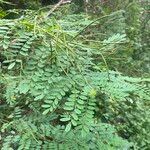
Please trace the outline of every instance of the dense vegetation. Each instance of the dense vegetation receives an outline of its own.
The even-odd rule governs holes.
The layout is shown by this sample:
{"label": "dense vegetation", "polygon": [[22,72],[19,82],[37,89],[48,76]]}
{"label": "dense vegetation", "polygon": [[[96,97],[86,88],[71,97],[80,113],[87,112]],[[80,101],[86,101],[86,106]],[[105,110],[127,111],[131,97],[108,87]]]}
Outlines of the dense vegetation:
{"label": "dense vegetation", "polygon": [[126,150],[130,149],[137,150],[150,150],[150,112],[149,108],[150,104],[150,80],[149,75],[150,71],[149,30],[149,13],[148,0],[117,0],[113,1],[109,0],[92,0],[86,1],[82,0],[62,1],[58,6],[58,1],[40,1],[36,0],[28,1],[21,0],[5,1],[0,0],[0,104],[0,149],[5,150],[71,150]]}

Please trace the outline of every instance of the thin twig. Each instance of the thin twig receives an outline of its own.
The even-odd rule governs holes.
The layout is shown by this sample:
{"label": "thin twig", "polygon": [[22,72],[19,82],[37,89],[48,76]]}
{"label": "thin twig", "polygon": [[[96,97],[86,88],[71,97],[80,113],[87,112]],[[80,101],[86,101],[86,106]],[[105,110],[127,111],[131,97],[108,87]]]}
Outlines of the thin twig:
{"label": "thin twig", "polygon": [[68,1],[64,0],[61,0],[55,5],[54,6],[44,17],[44,20],[52,14],[56,9],[62,5],[66,4],[71,3],[71,0],[66,0]]}

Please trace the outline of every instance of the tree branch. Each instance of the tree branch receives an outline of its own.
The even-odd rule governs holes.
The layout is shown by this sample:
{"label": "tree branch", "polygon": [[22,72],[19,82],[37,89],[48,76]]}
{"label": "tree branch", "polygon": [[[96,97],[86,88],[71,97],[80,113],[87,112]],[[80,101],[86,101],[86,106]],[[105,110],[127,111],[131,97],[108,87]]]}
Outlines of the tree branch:
{"label": "tree branch", "polygon": [[62,5],[66,4],[71,3],[72,0],[61,0],[55,5],[54,6],[44,17],[44,20],[52,14],[56,9]]}

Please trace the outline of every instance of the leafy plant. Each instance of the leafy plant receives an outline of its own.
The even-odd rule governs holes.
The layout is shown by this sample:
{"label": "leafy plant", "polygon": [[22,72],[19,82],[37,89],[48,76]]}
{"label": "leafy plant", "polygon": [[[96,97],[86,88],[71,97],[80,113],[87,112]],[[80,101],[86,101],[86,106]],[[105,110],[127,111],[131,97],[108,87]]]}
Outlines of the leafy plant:
{"label": "leafy plant", "polygon": [[[108,149],[112,150],[119,149],[128,149],[134,145],[118,136],[117,131],[123,132],[118,126],[114,128],[110,123],[114,124],[118,121],[111,121],[121,112],[121,118],[122,119],[124,114],[121,111],[123,106],[125,110],[130,111],[126,107],[128,102],[133,111],[135,105],[132,106],[132,100],[137,105],[135,109],[131,114],[138,113],[138,103],[135,102],[148,101],[150,97],[150,92],[147,85],[149,78],[135,78],[123,75],[117,71],[110,70],[104,55],[108,55],[114,49],[118,49],[128,42],[128,38],[125,32],[124,28],[120,28],[117,33],[115,27],[107,32],[107,36],[98,37],[88,28],[98,26],[101,21],[104,23],[111,18],[123,18],[122,11],[117,11],[113,13],[94,20],[90,17],[86,17],[86,15],[70,15],[60,18],[58,16],[57,20],[53,17],[45,21],[41,16],[32,16],[28,15],[22,18],[14,20],[0,20],[0,30],[1,70],[0,80],[1,88],[1,116],[0,120],[1,130],[1,149],[79,149]],[[133,116],[128,115],[125,119],[125,123],[129,123],[129,119],[133,119]],[[100,44],[93,44],[90,34],[94,37],[94,40],[98,40]],[[148,128],[144,126],[145,132]],[[84,36],[88,37],[84,40]],[[125,22],[120,23],[125,25]],[[117,112],[112,110],[117,109]]]}

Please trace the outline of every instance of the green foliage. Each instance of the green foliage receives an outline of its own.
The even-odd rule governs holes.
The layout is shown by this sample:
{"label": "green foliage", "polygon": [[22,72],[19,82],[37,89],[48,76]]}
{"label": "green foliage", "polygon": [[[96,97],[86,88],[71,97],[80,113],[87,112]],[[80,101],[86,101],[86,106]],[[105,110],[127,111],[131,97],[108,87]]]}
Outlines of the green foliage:
{"label": "green foliage", "polygon": [[[112,58],[109,56],[114,50],[125,49],[124,47],[129,46],[131,41],[131,36],[125,30],[126,25],[125,18],[123,15],[124,11],[120,10],[93,20],[92,17],[83,14],[77,15],[73,14],[56,19],[52,17],[43,22],[39,19],[42,16],[29,16],[14,20],[8,20],[4,19],[0,20],[0,50],[1,66],[0,83],[1,113],[0,119],[1,133],[0,147],[2,150],[9,149],[62,149],[101,149],[105,150],[128,149],[134,145],[118,136],[117,132],[124,138],[126,133],[130,134],[129,141],[141,143],[140,139],[144,137],[143,145],[141,146],[148,148],[149,137],[148,132],[149,119],[148,118],[149,113],[148,108],[150,96],[149,83],[150,79],[146,78],[135,78],[123,75],[117,71],[110,71],[107,59]],[[104,27],[98,32],[101,22]],[[105,35],[98,36],[101,31],[105,32]],[[108,29],[107,25],[110,20],[111,27]],[[122,55],[122,53],[116,52],[115,56]],[[136,132],[140,133],[136,136],[131,135]],[[121,123],[120,119],[124,121],[119,125],[115,125]],[[91,28],[95,29],[92,32]]]}
{"label": "green foliage", "polygon": [[[117,148],[123,149],[127,149],[130,145],[126,142],[116,135],[116,132],[113,127],[107,124],[103,124],[102,122],[100,126],[95,125],[91,128],[91,132],[85,137],[81,137],[81,132],[79,129],[73,130],[69,132],[65,132],[63,125],[62,127],[60,126],[54,127],[48,123],[45,119],[45,117],[42,117],[38,116],[38,119],[34,122],[38,125],[33,124],[31,121],[26,121],[22,119],[13,122],[12,124],[10,133],[7,135],[3,142],[2,149],[3,150],[13,148],[11,147],[16,148],[20,150],[23,149],[61,149],[59,150],[68,149],[99,149],[103,148],[104,150],[109,148],[110,149],[114,150]],[[2,127],[2,131],[3,129],[5,127]],[[34,115],[34,119],[35,121],[35,117]],[[48,120],[51,118],[47,118]]]}

